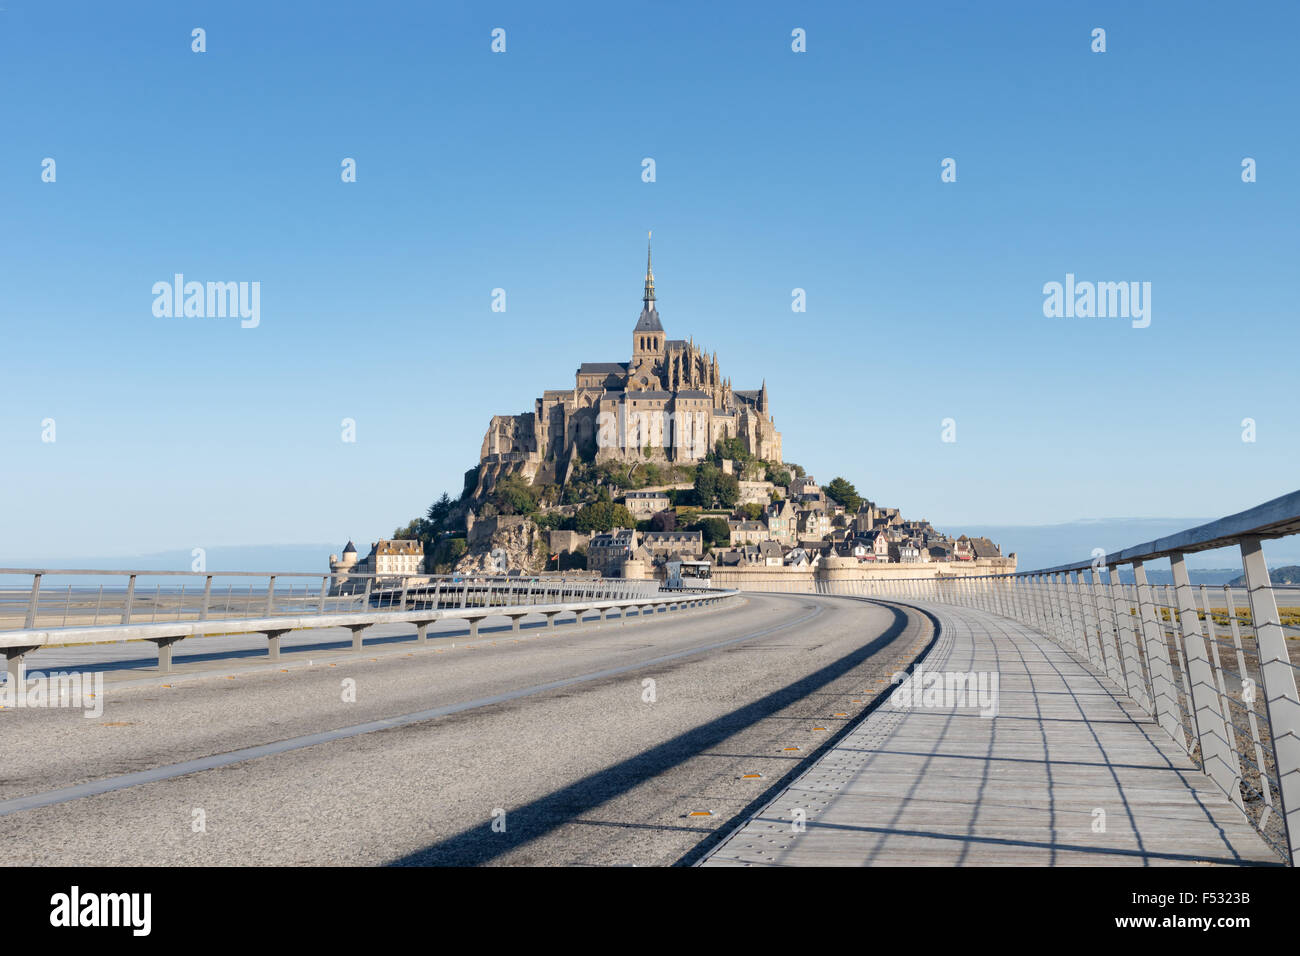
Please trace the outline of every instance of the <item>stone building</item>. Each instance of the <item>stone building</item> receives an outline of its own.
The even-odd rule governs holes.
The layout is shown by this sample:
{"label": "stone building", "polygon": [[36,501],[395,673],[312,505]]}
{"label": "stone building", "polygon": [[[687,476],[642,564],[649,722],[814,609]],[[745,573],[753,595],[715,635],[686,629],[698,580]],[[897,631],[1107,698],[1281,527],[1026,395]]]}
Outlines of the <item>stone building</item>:
{"label": "stone building", "polygon": [[766,522],[731,519],[727,521],[729,532],[729,546],[735,548],[740,545],[757,544],[771,536]]}
{"label": "stone building", "polygon": [[619,577],[623,576],[625,562],[633,560],[640,546],[636,531],[629,529],[615,529],[609,532],[600,533],[593,536],[588,545],[587,552],[587,570],[598,572],[604,577]]}
{"label": "stone building", "polygon": [[704,550],[702,531],[646,532],[643,537],[643,547],[655,558],[668,557],[675,553],[696,558],[702,555]]}
{"label": "stone building", "polygon": [[671,508],[671,500],[667,494],[661,491],[628,491],[625,496],[625,505],[633,517],[639,519],[646,519],[661,511]]}
{"label": "stone building", "polygon": [[521,474],[530,481],[563,482],[576,461],[632,460],[694,464],[710,455],[718,439],[739,438],[750,455],[776,464],[782,460],[781,436],[774,426],[766,384],[755,390],[734,389],[730,378],[723,375],[716,352],[709,353],[689,339],[668,340],[657,309],[653,270],[648,250],[642,310],[633,330],[629,362],[585,362],[576,370],[574,388],[545,391],[530,413],[493,416],[482,444],[477,494],[482,494],[506,474]]}
{"label": "stone building", "polygon": [[381,539],[372,544],[371,551],[361,559],[353,542],[349,539],[341,555],[331,554],[329,558],[329,567],[334,579],[332,584],[336,590],[351,577],[375,575],[381,578],[411,576],[423,573],[424,554],[422,542],[416,540]]}

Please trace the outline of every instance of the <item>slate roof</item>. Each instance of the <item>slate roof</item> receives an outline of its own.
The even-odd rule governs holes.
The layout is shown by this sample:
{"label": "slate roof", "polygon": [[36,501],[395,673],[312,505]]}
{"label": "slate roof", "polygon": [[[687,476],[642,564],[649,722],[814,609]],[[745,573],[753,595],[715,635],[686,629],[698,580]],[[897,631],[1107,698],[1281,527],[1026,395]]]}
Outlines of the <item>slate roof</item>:
{"label": "slate roof", "polygon": [[653,309],[647,310],[643,309],[633,332],[662,332],[663,328],[660,322],[657,309]]}
{"label": "slate roof", "polygon": [[604,362],[583,362],[578,370],[578,374],[599,374],[622,373],[627,372],[630,363]]}

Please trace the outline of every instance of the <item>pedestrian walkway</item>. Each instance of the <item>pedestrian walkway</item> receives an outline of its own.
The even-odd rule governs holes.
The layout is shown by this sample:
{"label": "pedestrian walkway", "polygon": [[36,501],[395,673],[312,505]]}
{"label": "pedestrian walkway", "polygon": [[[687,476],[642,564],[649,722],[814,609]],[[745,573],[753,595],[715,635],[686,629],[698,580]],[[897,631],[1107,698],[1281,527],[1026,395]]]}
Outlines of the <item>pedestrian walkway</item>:
{"label": "pedestrian walkway", "polygon": [[847,866],[1134,865],[1282,865],[1246,819],[1171,739],[1113,686],[1046,637],[1014,621],[986,612],[944,605],[924,605],[940,622],[940,637],[921,666],[926,671],[998,675],[996,716],[981,716],[976,706],[938,705],[903,709],[886,702],[705,859],[703,865]]}

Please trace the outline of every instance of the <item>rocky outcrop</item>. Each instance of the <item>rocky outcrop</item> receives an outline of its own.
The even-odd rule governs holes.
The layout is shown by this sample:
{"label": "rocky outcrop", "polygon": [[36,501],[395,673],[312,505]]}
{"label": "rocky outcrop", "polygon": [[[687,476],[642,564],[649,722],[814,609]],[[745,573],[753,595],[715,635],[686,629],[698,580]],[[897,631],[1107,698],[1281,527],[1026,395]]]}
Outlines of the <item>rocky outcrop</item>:
{"label": "rocky outcrop", "polygon": [[469,549],[454,568],[458,573],[477,574],[499,574],[517,570],[526,573],[534,573],[541,570],[547,557],[545,536],[530,518],[513,517],[485,519],[474,524],[468,540]]}

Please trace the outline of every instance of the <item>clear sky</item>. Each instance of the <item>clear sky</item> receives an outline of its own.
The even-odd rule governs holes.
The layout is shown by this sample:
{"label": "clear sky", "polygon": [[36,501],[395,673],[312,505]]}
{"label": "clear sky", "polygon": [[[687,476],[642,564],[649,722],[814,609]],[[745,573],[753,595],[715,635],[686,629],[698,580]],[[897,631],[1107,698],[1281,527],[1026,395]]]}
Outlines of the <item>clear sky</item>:
{"label": "clear sky", "polygon": [[[241,544],[376,539],[416,515],[475,463],[490,415],[528,411],[543,389],[570,387],[579,361],[627,361],[640,302],[646,230],[653,228],[659,311],[669,336],[704,343],[739,389],[767,383],[787,455],[824,481],[843,473],[869,498],[948,528],[1112,517],[1225,515],[1297,488],[1300,437],[1295,373],[1300,202],[1296,4],[1112,3],[493,3],[74,3],[0,0],[0,384],[0,553],[43,558]],[[178,273],[190,280],[260,282],[260,325],[245,329],[237,319],[155,317],[153,285]],[[1150,327],[1119,318],[1045,318],[1043,285],[1071,274],[1082,280],[1151,282]],[[941,160],[955,158],[957,182],[941,183]],[[1258,182],[1242,183],[1242,158],[1256,160]],[[357,182],[340,181],[343,158],[356,159]],[[506,289],[507,312],[491,312],[492,289]],[[806,289],[807,312],[791,312],[792,289]],[[1106,29],[1106,53],[1091,52],[1093,28]],[[792,52],[792,29],[806,29],[807,52]],[[490,51],[495,27],[506,29],[506,53]],[[206,30],[206,53],[191,51],[193,28]],[[343,418],[356,420],[356,442],[341,441]],[[642,182],[643,158],[656,160],[656,182]],[[1241,441],[1245,417],[1256,420],[1256,442]],[[56,182],[41,181],[44,158],[55,159]],[[943,419],[955,420],[956,442],[941,441]]]}

